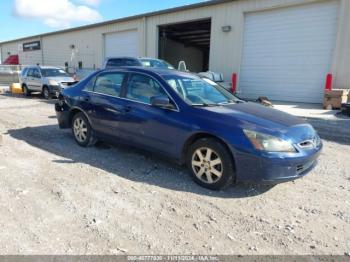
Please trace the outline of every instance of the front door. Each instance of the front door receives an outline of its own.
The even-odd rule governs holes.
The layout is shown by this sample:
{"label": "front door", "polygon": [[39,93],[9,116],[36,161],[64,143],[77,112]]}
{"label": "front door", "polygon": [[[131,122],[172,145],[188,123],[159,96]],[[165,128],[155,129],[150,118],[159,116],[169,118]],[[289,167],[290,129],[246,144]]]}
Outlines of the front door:
{"label": "front door", "polygon": [[155,107],[150,104],[151,97],[156,96],[168,96],[159,82],[147,75],[135,73],[130,75],[125,94],[127,112],[122,123],[120,123],[119,129],[128,137],[129,141],[145,148],[168,154],[167,156],[176,156],[176,152],[178,151],[178,141],[182,141],[186,135],[185,128],[180,125],[180,114],[174,102],[173,101],[174,109],[168,109]]}
{"label": "front door", "polygon": [[31,72],[30,80],[29,81],[30,85],[30,89],[36,91],[42,91],[42,83],[41,74],[38,68],[33,68]]}

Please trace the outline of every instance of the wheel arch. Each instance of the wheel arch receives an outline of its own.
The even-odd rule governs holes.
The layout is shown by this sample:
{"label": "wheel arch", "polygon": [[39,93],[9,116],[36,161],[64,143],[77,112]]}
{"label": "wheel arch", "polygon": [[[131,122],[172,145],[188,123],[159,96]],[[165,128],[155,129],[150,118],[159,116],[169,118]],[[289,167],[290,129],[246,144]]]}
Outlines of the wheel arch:
{"label": "wheel arch", "polygon": [[185,164],[186,163],[186,159],[188,152],[189,149],[191,145],[200,139],[207,138],[211,138],[216,140],[220,142],[228,151],[231,157],[234,168],[236,168],[235,159],[235,158],[232,151],[228,145],[228,144],[226,141],[219,137],[209,133],[205,132],[199,132],[190,136],[186,141],[182,149],[181,157],[180,162],[181,164]]}
{"label": "wheel arch", "polygon": [[42,90],[43,92],[44,88],[47,88],[50,92],[49,87],[47,84],[43,84],[42,86]]}
{"label": "wheel arch", "polygon": [[91,124],[91,122],[89,117],[84,110],[80,109],[82,108],[76,107],[72,107],[74,108],[71,108],[69,115],[69,127],[73,126],[72,125],[72,121],[74,116],[78,113],[83,113],[89,122],[90,126]]}

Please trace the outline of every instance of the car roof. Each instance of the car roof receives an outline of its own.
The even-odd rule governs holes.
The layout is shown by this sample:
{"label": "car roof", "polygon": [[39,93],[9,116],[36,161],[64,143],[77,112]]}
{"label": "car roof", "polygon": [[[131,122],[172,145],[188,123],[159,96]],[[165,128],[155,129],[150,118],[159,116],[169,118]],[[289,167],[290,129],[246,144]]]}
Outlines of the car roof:
{"label": "car roof", "polygon": [[28,66],[23,69],[27,69],[31,68],[46,69],[61,69],[63,68],[51,66],[42,66],[38,65],[40,66],[32,65],[34,66]]}
{"label": "car roof", "polygon": [[185,72],[172,69],[164,69],[148,67],[147,68],[139,66],[129,66],[131,67],[125,66],[117,68],[111,69],[102,70],[105,72],[111,72],[121,70],[125,70],[131,72],[150,73],[156,74],[162,76],[174,75],[178,76],[187,77],[194,76],[196,75],[190,72]]}
{"label": "car roof", "polygon": [[138,58],[140,59],[151,60],[164,61],[164,60],[157,58],[143,57]]}
{"label": "car roof", "polygon": [[131,59],[138,60],[138,58],[130,56],[118,56],[114,57],[107,57],[106,60],[113,59]]}

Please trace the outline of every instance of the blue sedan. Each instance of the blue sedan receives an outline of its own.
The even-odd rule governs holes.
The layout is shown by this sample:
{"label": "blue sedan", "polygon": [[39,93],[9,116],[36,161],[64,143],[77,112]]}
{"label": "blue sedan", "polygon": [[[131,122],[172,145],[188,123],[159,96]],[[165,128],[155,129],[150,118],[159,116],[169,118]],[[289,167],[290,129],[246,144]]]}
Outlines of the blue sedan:
{"label": "blue sedan", "polygon": [[96,72],[73,87],[63,90],[56,105],[56,112],[60,128],[71,128],[76,142],[83,147],[91,146],[99,140],[124,143],[164,155],[188,166],[195,182],[204,187],[215,190],[221,189],[235,182],[278,183],[297,179],[308,173],[315,165],[322,148],[322,142],[312,126],[297,117],[254,103],[242,101],[213,82],[189,73],[163,69],[150,69],[134,67],[105,70]]}

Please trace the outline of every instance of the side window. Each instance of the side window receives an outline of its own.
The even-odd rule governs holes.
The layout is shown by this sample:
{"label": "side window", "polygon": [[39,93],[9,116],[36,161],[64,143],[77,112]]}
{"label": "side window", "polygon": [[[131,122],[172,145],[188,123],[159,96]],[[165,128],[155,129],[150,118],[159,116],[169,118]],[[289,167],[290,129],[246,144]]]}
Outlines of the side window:
{"label": "side window", "polygon": [[90,79],[90,80],[86,85],[84,89],[86,91],[93,91],[96,78],[97,77],[94,77]]}
{"label": "side window", "polygon": [[126,98],[137,101],[145,103],[150,104],[150,98],[154,96],[164,95],[167,96],[167,95],[161,86],[154,80],[152,78],[145,75],[137,74],[133,74],[135,75],[132,75],[128,84]]}
{"label": "side window", "polygon": [[108,74],[104,74],[97,77],[94,88],[94,92],[119,97],[123,81],[125,77],[125,73],[106,73]]}
{"label": "side window", "polygon": [[27,69],[27,77],[32,77],[33,75],[33,69],[29,69],[31,68]]}
{"label": "side window", "polygon": [[36,78],[40,78],[40,74],[38,69],[33,69],[32,72],[32,77]]}

